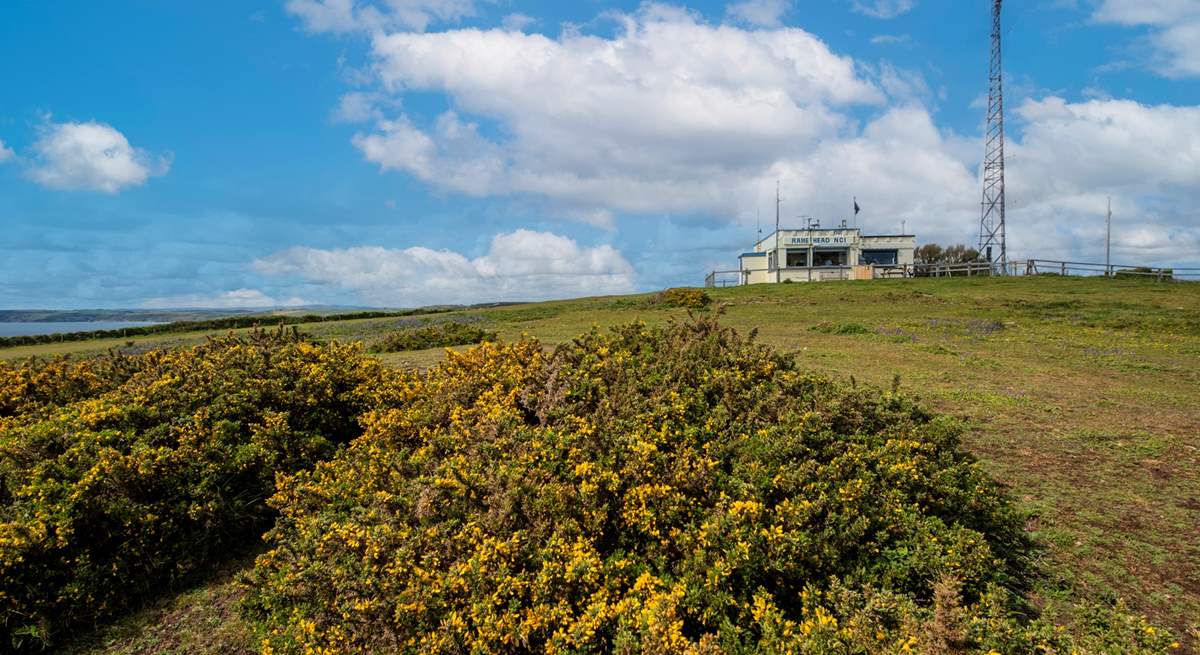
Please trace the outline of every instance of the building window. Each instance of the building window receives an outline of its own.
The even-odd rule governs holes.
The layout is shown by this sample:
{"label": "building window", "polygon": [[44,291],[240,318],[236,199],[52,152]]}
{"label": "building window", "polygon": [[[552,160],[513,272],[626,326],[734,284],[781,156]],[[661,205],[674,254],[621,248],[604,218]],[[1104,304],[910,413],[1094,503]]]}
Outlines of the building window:
{"label": "building window", "polygon": [[864,265],[870,264],[880,266],[896,266],[898,259],[898,251],[894,249],[890,250],[863,250],[860,259],[860,263]]}
{"label": "building window", "polygon": [[786,264],[788,268],[800,268],[808,266],[808,254],[807,249],[801,250],[788,249],[786,257]]}
{"label": "building window", "polygon": [[813,265],[817,267],[823,267],[846,266],[848,263],[848,251],[843,248],[838,250],[815,250],[813,254]]}

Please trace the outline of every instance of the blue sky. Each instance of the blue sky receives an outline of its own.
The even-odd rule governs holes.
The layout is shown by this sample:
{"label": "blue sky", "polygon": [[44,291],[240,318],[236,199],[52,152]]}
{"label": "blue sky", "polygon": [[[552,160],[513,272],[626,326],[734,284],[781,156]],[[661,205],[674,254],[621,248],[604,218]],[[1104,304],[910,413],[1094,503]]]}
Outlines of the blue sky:
{"label": "blue sky", "polygon": [[[774,181],[782,180],[785,224],[804,214],[835,223],[857,195],[867,231],[896,232],[903,221],[923,241],[972,243],[978,232],[978,168],[989,29],[988,3],[943,0],[749,1],[673,4],[480,0],[339,0],[51,3],[17,0],[0,8],[0,308],[422,304],[544,298],[697,284],[710,268],[728,268],[754,240],[757,213],[771,224]],[[1115,212],[1114,258],[1123,263],[1200,264],[1200,3],[1195,0],[1008,0],[1005,16],[1010,148],[1010,248],[1015,257],[1101,259],[1104,202],[1111,194]]]}

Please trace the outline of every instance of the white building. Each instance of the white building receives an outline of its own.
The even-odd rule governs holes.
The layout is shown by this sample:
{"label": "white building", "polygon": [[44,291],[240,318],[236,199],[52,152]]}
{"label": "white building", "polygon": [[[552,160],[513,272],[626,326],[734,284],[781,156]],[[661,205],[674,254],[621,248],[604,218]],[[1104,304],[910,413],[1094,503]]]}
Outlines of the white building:
{"label": "white building", "polygon": [[797,282],[856,279],[871,279],[899,274],[914,263],[915,235],[863,235],[858,228],[839,228],[829,229],[813,228],[809,229],[782,229],[755,244],[753,251],[744,253],[739,258],[739,270],[719,272],[709,276],[709,286],[713,286],[717,275],[738,273],[736,284],[778,283],[789,280]]}

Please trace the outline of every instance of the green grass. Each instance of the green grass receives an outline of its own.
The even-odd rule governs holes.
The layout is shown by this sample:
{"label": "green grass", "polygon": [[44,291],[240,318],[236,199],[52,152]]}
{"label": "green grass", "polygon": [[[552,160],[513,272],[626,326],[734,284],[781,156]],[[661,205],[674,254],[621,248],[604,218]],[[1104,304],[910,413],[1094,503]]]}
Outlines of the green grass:
{"label": "green grass", "polygon": [[[1184,636],[1184,651],[1200,649],[1200,441],[1200,285],[1048,276],[1006,279],[934,279],[753,286],[709,291],[725,323],[744,331],[757,330],[761,341],[797,353],[809,367],[883,387],[899,374],[902,387],[937,409],[965,418],[973,428],[965,444],[995,476],[1007,484],[1029,515],[1029,529],[1046,546],[1042,562],[1052,582],[1037,590],[1036,601],[1054,613],[1069,617],[1076,601],[1124,599],[1132,607]],[[652,306],[647,295],[585,299],[453,312],[442,320],[466,319],[509,340],[526,332],[553,346],[593,327],[638,320],[653,324],[686,316],[686,311]],[[101,352],[107,349],[188,343],[204,339],[203,333],[158,338],[72,343],[0,350],[0,357]],[[397,328],[399,319],[374,319],[300,326],[317,339],[370,340]],[[380,356],[396,366],[430,367],[444,355],[441,348]],[[124,622],[117,629],[143,635],[161,633],[163,614],[151,612]],[[204,587],[170,602],[203,604]],[[201,616],[222,611],[217,603],[196,608]],[[101,646],[88,652],[149,652]]]}
{"label": "green grass", "polygon": [[164,597],[117,622],[91,634],[84,635],[63,651],[63,655],[86,655],[92,653],[112,655],[250,655],[257,652],[251,627],[238,616],[238,601],[244,593],[235,578],[239,571],[253,564],[252,559],[235,559],[206,580],[173,596]]}

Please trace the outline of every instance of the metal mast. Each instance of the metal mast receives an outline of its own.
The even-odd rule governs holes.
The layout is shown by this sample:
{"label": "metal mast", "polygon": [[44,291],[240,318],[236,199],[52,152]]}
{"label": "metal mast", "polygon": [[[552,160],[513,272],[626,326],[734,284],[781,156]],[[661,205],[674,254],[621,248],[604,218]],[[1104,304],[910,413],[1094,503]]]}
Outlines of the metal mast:
{"label": "metal mast", "polygon": [[1105,276],[1111,276],[1112,271],[1111,264],[1111,222],[1112,216],[1111,201],[1111,197],[1109,197],[1106,221],[1106,255]]}
{"label": "metal mast", "polygon": [[1004,148],[1005,142],[1001,36],[1001,10],[1002,0],[994,0],[992,39],[990,61],[989,94],[983,179],[982,209],[979,250],[1002,274],[1006,270],[1007,262],[1005,219],[1005,163]]}

